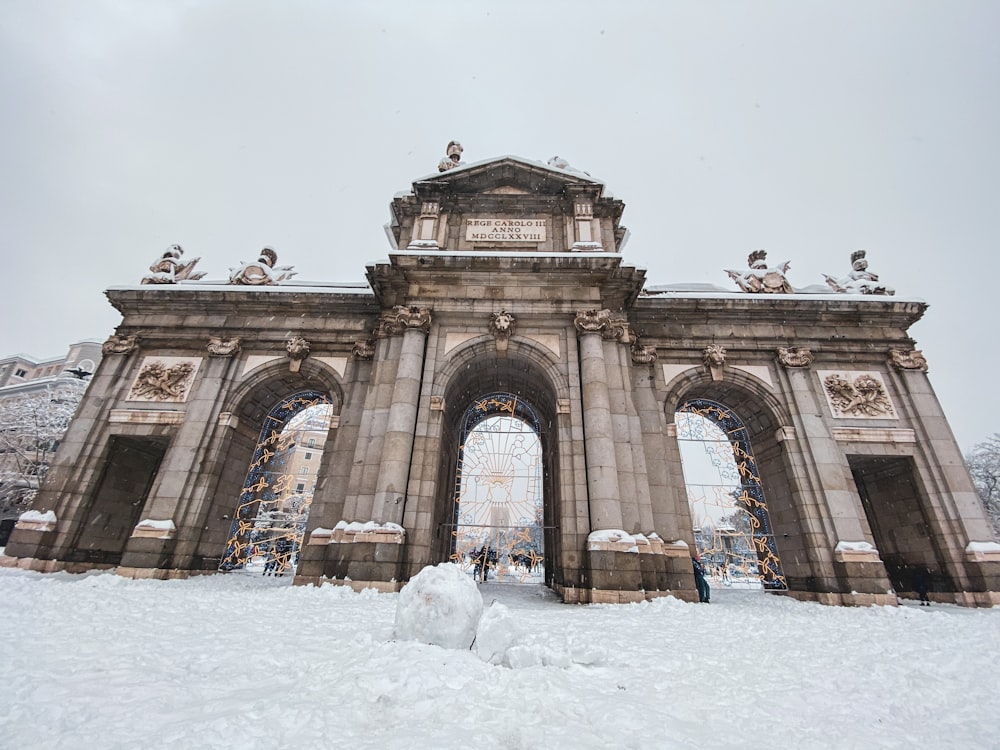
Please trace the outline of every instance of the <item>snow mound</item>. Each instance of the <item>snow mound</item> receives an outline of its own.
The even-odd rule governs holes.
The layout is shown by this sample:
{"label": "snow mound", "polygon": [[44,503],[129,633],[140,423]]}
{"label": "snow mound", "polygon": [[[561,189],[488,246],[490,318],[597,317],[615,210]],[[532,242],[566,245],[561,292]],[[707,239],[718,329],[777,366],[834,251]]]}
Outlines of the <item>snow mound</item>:
{"label": "snow mound", "polygon": [[525,633],[514,616],[504,604],[495,602],[483,613],[476,635],[474,650],[480,659],[491,664],[517,669],[538,666],[550,666],[566,668],[572,665],[591,665],[604,663],[607,659],[607,652],[588,639],[580,639],[563,636],[547,636],[540,638]]}
{"label": "snow mound", "polygon": [[506,605],[495,601],[484,613],[481,618],[477,629],[474,649],[477,655],[484,661],[497,665],[504,664],[507,652],[521,635],[521,631]]}
{"label": "snow mound", "polygon": [[18,520],[26,522],[47,523],[52,523],[57,521],[56,514],[52,511],[41,512],[33,510],[29,510],[21,514]]}
{"label": "snow mound", "polygon": [[1000,543],[994,542],[969,542],[966,548],[966,552],[977,552],[981,553],[1000,552]]}
{"label": "snow mound", "polygon": [[483,609],[482,597],[475,583],[454,563],[443,563],[436,566],[424,568],[403,587],[398,596],[395,620],[395,637],[400,640],[416,641],[453,649],[468,649],[472,645]]}
{"label": "snow mound", "polygon": [[835,547],[835,551],[841,552],[848,551],[869,552],[876,551],[872,544],[862,541],[855,542],[843,541],[839,541]]}

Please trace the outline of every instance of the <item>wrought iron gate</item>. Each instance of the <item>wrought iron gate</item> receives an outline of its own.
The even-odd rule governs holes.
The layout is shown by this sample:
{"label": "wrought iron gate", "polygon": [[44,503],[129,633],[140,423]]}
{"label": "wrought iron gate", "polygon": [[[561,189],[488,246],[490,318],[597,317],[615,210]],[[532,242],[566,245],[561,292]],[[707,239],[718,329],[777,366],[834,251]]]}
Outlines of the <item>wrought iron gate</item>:
{"label": "wrought iron gate", "polygon": [[304,391],[285,399],[272,410],[265,419],[236,509],[220,570],[228,571],[252,569],[266,574],[281,575],[294,572],[295,563],[303,538],[316,480],[315,468],[319,465],[332,416],[332,407],[327,396],[317,391]]}
{"label": "wrought iron gate", "polygon": [[539,421],[531,406],[510,393],[493,393],[476,401],[468,408],[463,422],[454,496],[453,522],[446,527],[451,539],[451,560],[470,572],[478,580],[496,580],[508,582],[540,582],[544,580],[544,544],[542,476],[542,447]]}
{"label": "wrought iron gate", "polygon": [[[695,539],[699,555],[710,576],[723,585],[736,586],[752,586],[778,590],[787,588],[781,566],[755,459],[752,453],[747,429],[737,415],[722,404],[704,399],[691,399],[680,408],[675,417],[685,476],[685,482],[693,521]],[[698,443],[704,448],[703,453],[697,450]]]}

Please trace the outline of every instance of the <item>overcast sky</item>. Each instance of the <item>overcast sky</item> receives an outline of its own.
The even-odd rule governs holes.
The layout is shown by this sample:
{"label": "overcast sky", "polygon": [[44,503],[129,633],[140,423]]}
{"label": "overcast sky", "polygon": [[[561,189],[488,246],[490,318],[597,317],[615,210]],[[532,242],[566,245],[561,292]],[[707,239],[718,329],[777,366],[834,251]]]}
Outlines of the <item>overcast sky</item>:
{"label": "overcast sky", "polygon": [[698,281],[733,286],[721,269],[745,267],[748,251],[764,247],[772,261],[791,261],[790,281],[800,288],[848,272],[850,252],[866,248],[872,269],[904,297],[926,299],[932,307],[911,332],[929,360],[931,377],[963,449],[1000,430],[1000,401],[992,391],[1000,360],[994,334],[1000,212],[1000,3],[994,2],[605,2],[303,2],[4,0],[0,5],[0,223],[6,236],[1,283],[6,316],[0,337],[0,354],[61,355],[74,340],[107,337],[121,320],[102,295],[108,286],[137,283],[167,245],[178,242],[215,279],[270,244],[303,280],[361,281],[365,262],[388,257],[383,227],[392,195],[435,169],[449,139],[460,139],[468,162],[510,154],[543,161],[556,154],[601,180],[627,204],[623,222],[632,232],[624,260],[647,269],[648,284]]}

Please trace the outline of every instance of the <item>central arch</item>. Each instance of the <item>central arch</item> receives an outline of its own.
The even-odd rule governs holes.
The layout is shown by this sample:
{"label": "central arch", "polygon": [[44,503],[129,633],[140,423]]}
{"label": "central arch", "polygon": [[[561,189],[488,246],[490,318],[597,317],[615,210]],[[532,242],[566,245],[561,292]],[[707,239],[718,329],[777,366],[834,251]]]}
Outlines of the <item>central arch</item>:
{"label": "central arch", "polygon": [[[561,581],[559,525],[559,460],[557,418],[558,393],[552,371],[552,363],[536,346],[520,345],[512,338],[507,352],[501,357],[494,347],[492,339],[473,343],[455,354],[444,372],[446,384],[443,389],[444,413],[441,436],[441,450],[434,515],[437,528],[431,557],[439,561],[454,560],[459,507],[455,500],[461,497],[462,459],[466,439],[488,420],[505,415],[525,425],[538,440],[540,451],[538,484],[541,496],[540,519],[537,525],[542,559],[537,562],[544,571],[544,582],[550,586]],[[521,545],[529,557],[532,544]]]}
{"label": "central arch", "polygon": [[515,394],[494,393],[474,402],[466,412],[462,429],[456,477],[451,560],[473,573],[475,580],[485,581],[491,578],[505,582],[536,582],[544,577],[543,509],[541,431],[537,416],[531,406]]}

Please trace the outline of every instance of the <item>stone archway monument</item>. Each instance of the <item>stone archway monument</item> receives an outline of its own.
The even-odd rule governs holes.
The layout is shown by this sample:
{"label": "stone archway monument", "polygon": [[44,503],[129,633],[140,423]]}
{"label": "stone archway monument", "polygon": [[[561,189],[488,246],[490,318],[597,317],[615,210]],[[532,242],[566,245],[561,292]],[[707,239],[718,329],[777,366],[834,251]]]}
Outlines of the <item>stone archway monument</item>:
{"label": "stone archway monument", "polygon": [[895,296],[856,252],[848,275],[798,289],[788,277],[789,263],[770,264],[763,250],[751,253],[746,270],[729,270],[730,286],[647,286],[644,272],[624,262],[623,202],[608,195],[604,183],[558,159],[544,163],[508,156],[465,164],[456,141],[436,172],[417,180],[391,203],[389,259],[367,267],[367,282],[342,286],[300,284],[269,247],[222,282],[202,281],[173,245],[141,284],[107,291],[122,318],[35,505],[36,512],[17,523],[4,562],[43,571],[115,567],[123,576],[170,577],[218,571],[263,422],[290,395],[308,391],[329,402],[333,416],[325,436],[295,581],[395,590],[424,566],[450,559],[463,420],[474,399],[496,392],[530,403],[539,444],[545,582],[569,602],[626,602],[667,595],[696,600],[691,561],[696,535],[681,463],[674,415],[692,401],[718,403],[738,414],[743,432],[734,450],[753,452],[788,595],[834,604],[895,603],[923,575],[937,600],[987,606],[1000,602],[1000,555],[908,329],[927,310],[924,303]]}

